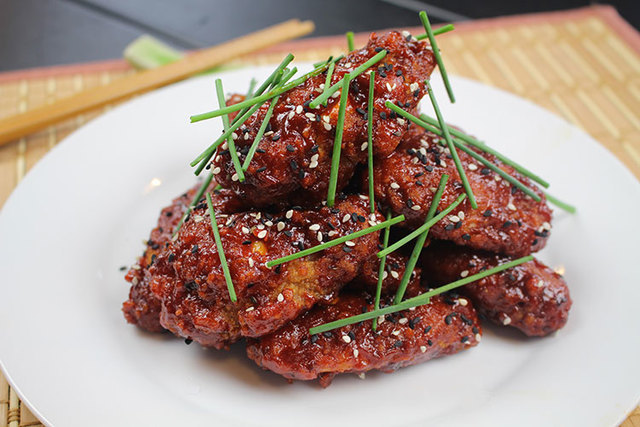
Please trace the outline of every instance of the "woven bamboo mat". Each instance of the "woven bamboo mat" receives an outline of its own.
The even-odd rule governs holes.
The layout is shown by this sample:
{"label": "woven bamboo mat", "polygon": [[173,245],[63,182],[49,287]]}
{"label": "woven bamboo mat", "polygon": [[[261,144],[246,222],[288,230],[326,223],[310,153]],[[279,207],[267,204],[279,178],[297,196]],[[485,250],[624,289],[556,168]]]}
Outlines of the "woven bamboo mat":
{"label": "woven bamboo mat", "polygon": [[[450,73],[468,77],[522,96],[552,111],[585,130],[621,159],[634,174],[640,178],[640,35],[618,16],[612,8],[600,6],[570,11],[485,20],[459,24],[455,32],[438,36],[445,62]],[[103,85],[133,71],[121,60],[100,63],[49,68],[0,74],[0,117],[8,116],[94,86]],[[69,133],[109,108],[84,114],[0,148],[0,207],[32,166]],[[344,37],[310,39],[288,43],[237,61],[242,64],[257,64],[279,62],[284,51],[292,51],[300,61],[323,59],[329,55],[342,53],[345,48]],[[39,426],[39,422],[19,400],[15,392],[0,373],[0,427]],[[640,427],[640,406],[622,423],[623,427]],[[356,45],[364,41],[367,35],[357,35]]]}

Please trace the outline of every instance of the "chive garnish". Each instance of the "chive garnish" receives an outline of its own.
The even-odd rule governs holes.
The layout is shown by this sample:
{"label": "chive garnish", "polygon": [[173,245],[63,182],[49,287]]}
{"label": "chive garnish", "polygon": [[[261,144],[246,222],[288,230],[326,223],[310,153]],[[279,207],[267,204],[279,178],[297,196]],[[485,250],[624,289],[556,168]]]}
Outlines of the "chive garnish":
{"label": "chive garnish", "polygon": [[[378,53],[349,73],[344,75],[347,76],[352,80],[363,72],[386,56],[387,52],[386,50],[382,50]],[[326,101],[332,95],[341,87],[341,81],[339,81],[334,84],[328,89],[325,88],[325,91],[321,94],[309,104],[309,108],[315,108]]]}
{"label": "chive garnish", "polygon": [[327,206],[332,207],[335,202],[335,196],[337,185],[339,166],[340,162],[342,139],[344,128],[346,105],[348,99],[349,93],[350,76],[346,74],[342,81],[342,89],[340,97],[339,111],[336,126],[336,132],[333,147],[330,176],[329,180],[327,200]]}
{"label": "chive garnish", "polygon": [[224,275],[230,298],[232,302],[237,302],[237,299],[224,252],[217,224],[210,194],[206,194],[206,198],[208,209],[210,215],[211,225],[213,232],[217,250],[223,271]]}
{"label": "chive garnish", "polygon": [[380,258],[387,255],[403,246],[417,237],[425,231],[441,220],[460,204],[466,197],[466,194],[461,194],[457,199],[440,213],[406,236],[387,248],[378,252],[377,255]]}
{"label": "chive garnish", "polygon": [[[406,264],[404,273],[394,299],[394,304],[397,304],[401,302],[404,296],[408,284],[416,264],[420,256],[430,228],[428,226],[417,239],[410,257]],[[425,224],[429,222],[434,216],[447,183],[449,176],[446,174],[442,174],[438,188],[432,200],[427,216],[425,220]]]}
{"label": "chive garnish", "polygon": [[244,171],[246,171],[256,151],[266,129],[269,123],[271,117],[273,113],[275,107],[279,99],[279,96],[272,99],[269,107],[262,123],[248,152],[242,167]]}
{"label": "chive garnish", "polygon": [[[432,30],[434,36],[449,32],[454,30],[455,28],[453,24],[448,24],[434,30]],[[417,36],[416,37],[417,40],[422,40],[428,38],[428,34],[424,33],[426,34],[421,34]]]}
{"label": "chive garnish", "polygon": [[[330,88],[332,76],[335,68],[335,62],[331,62],[327,71],[327,75],[325,81],[325,85],[323,91],[323,92],[327,90],[328,90],[329,86]],[[325,106],[327,105],[327,101],[325,101],[323,105]]]}
{"label": "chive garnish", "polygon": [[404,215],[398,216],[375,225],[335,239],[330,241],[301,251],[266,263],[266,267],[272,267],[287,262],[313,254],[323,250],[346,242],[358,238],[386,227],[389,227],[405,220]]}
{"label": "chive garnish", "polygon": [[448,94],[451,103],[455,103],[455,97],[452,90],[449,80],[448,75],[440,54],[440,51],[435,38],[427,15],[425,11],[421,11],[419,14],[420,19],[425,29],[427,36],[429,39],[435,59],[439,69]]}
{"label": "chive garnish", "polygon": [[[244,175],[237,153],[234,140],[231,134],[226,138],[229,149],[229,153],[231,157],[232,162],[238,176],[238,180],[241,182],[245,181]],[[217,78],[215,83],[217,98],[220,108],[226,107],[226,103],[221,79]],[[223,123],[223,128],[225,132],[229,129],[229,116],[224,114],[221,118]]]}
{"label": "chive garnish", "polygon": [[186,218],[192,210],[193,208],[200,200],[213,179],[213,173],[209,173],[209,175],[205,178],[200,187],[194,196],[188,207],[182,216],[182,218],[177,225],[172,235],[173,238],[177,234],[180,229]]}
{"label": "chive garnish", "polygon": [[371,71],[370,78],[368,104],[367,112],[368,114],[368,127],[367,125],[368,143],[367,147],[368,153],[368,168],[369,190],[369,197],[371,213],[375,212],[374,188],[373,165],[373,139],[372,135],[373,131],[373,117],[374,95],[375,75],[375,71]]}
{"label": "chive garnish", "polygon": [[349,53],[355,49],[354,44],[354,33],[350,31],[346,33],[347,43]]}
{"label": "chive garnish", "polygon": [[248,90],[246,94],[245,99],[251,98],[253,96],[255,87],[257,83],[257,81],[255,78],[251,78]]}
{"label": "chive garnish", "polygon": [[[499,152],[485,144],[485,143],[474,138],[469,135],[450,126],[448,126],[450,134],[471,145],[483,151],[493,155],[504,163],[513,167],[517,171],[523,175],[528,177],[546,188],[549,188],[549,183],[523,166],[505,156]],[[435,119],[424,114],[420,114],[420,118],[433,126],[439,127],[439,122]]]}
{"label": "chive garnish", "polygon": [[[380,262],[378,273],[378,278],[375,297],[374,306],[375,311],[379,308],[382,286],[384,279],[385,266],[386,262],[386,256],[383,256]],[[382,245],[384,250],[388,245],[389,238],[390,232],[390,226],[385,228]],[[377,319],[373,318],[372,327],[375,332],[377,325]],[[388,211],[386,217],[387,222],[391,217],[391,213],[392,212]]]}
{"label": "chive garnish", "polygon": [[411,308],[427,304],[432,296],[438,295],[508,269],[533,260],[533,256],[529,255],[509,262],[482,272],[450,283],[406,300],[398,304],[394,305],[338,320],[314,327],[309,329],[309,334],[312,335],[328,331],[348,325],[357,323]]}
{"label": "chive garnish", "polygon": [[569,204],[558,199],[550,194],[546,192],[544,192],[545,195],[548,201],[553,204],[566,211],[572,214],[576,213],[577,209],[576,207]]}
{"label": "chive garnish", "polygon": [[259,103],[263,103],[268,100],[289,90],[301,84],[310,78],[323,72],[328,66],[328,64],[324,64],[319,67],[315,68],[311,71],[284,85],[280,86],[260,95],[225,108],[212,111],[191,116],[190,119],[191,123],[213,118],[226,114],[247,108]]}

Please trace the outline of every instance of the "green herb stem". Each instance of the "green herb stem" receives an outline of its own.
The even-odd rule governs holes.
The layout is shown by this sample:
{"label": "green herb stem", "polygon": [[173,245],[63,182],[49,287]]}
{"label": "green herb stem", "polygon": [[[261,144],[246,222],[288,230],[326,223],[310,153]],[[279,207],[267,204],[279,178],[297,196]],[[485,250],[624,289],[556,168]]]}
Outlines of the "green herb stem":
{"label": "green herb stem", "polygon": [[343,132],[347,100],[348,100],[349,94],[350,77],[347,74],[342,81],[342,90],[340,96],[340,100],[338,116],[336,125],[336,129],[331,162],[331,168],[328,189],[327,202],[327,206],[333,207],[335,200],[339,170]]}
{"label": "green herb stem", "polygon": [[[332,77],[335,67],[335,63],[331,62],[327,71],[327,75],[325,81],[323,92],[327,90],[331,85],[331,81]],[[323,105],[325,106],[327,105],[327,101],[325,101]]]}
{"label": "green herb stem", "polygon": [[[429,227],[417,238],[411,255],[405,267],[405,271],[397,290],[394,300],[394,304],[399,304],[402,300],[414,269],[424,246],[430,227]],[[434,216],[447,183],[449,177],[447,174],[443,174],[440,180],[438,188],[432,200],[425,222],[428,223]]]}
{"label": "green herb stem", "polygon": [[201,185],[186,210],[183,214],[172,235],[172,237],[176,235],[180,229],[182,225],[194,207],[202,197],[212,181],[213,177],[213,173],[209,173],[209,174],[203,181]]}
{"label": "green herb stem", "polygon": [[354,44],[354,33],[350,31],[346,33],[347,43],[348,51],[350,52],[354,50],[355,49]]}
{"label": "green herb stem", "polygon": [[[432,31],[434,36],[435,36],[449,32],[454,30],[455,28],[453,24],[448,24],[433,30]],[[416,39],[421,40],[428,38],[428,34],[424,33],[426,34],[421,34],[417,36],[416,35]]]}
{"label": "green herb stem", "polygon": [[427,36],[428,37],[439,69],[445,86],[451,103],[455,103],[455,98],[449,81],[448,74],[444,65],[440,52],[438,45],[433,32],[426,12],[422,10],[419,14],[420,19],[425,29]]}
{"label": "green herb stem", "polygon": [[351,240],[361,237],[365,235],[396,224],[405,220],[404,214],[375,225],[335,239],[330,241],[313,247],[266,263],[267,267],[272,267],[287,262],[313,254],[334,246],[336,246]]}
{"label": "green herb stem", "polygon": [[550,194],[546,192],[544,192],[547,200],[551,203],[568,212],[572,214],[576,213],[577,209],[576,207],[560,200]]}
{"label": "green herb stem", "polygon": [[[382,287],[384,279],[385,266],[386,262],[386,255],[380,261],[378,272],[378,278],[375,297],[374,305],[374,309],[379,309]],[[383,239],[383,249],[385,249],[388,245],[390,233],[390,226],[385,228]],[[373,318],[372,329],[375,331],[377,327],[377,319]],[[391,213],[392,212],[388,211],[386,217],[387,222],[391,217]]]}
{"label": "green herb stem", "polygon": [[376,318],[389,314],[406,310],[415,307],[424,305],[429,303],[431,297],[441,294],[484,278],[533,260],[533,256],[529,255],[512,261],[482,272],[450,283],[419,295],[394,305],[338,320],[314,327],[309,329],[309,334],[312,335],[325,332],[345,326]]}
{"label": "green herb stem", "polygon": [[466,197],[466,194],[461,194],[457,199],[440,213],[406,236],[387,248],[380,251],[376,254],[380,258],[398,249],[414,239],[430,228],[435,224],[441,220],[460,204]]}
{"label": "green herb stem", "polygon": [[255,78],[251,78],[248,90],[246,94],[245,99],[251,98],[253,96],[255,87],[257,83],[257,81]]}
{"label": "green herb stem", "polygon": [[[236,149],[234,140],[231,133],[227,138],[227,144],[229,148],[229,153],[231,157],[233,165],[235,169],[238,176],[238,179],[241,183],[245,180],[243,171],[238,156]],[[220,108],[226,107],[226,103],[221,79],[217,78],[215,82],[217,98]],[[224,132],[228,131],[229,127],[229,115],[223,115],[222,118]]]}
{"label": "green herb stem", "polygon": [[279,99],[279,96],[277,96],[270,101],[270,105],[266,113],[263,121],[260,127],[248,152],[242,167],[244,171],[246,171],[255,153],[268,125],[272,115],[275,107]]}
{"label": "green herb stem", "polygon": [[373,116],[374,98],[375,76],[375,71],[371,71],[370,78],[367,114],[367,128],[368,140],[367,144],[368,156],[368,175],[369,197],[371,214],[372,213],[376,212],[374,196],[374,176],[373,171],[374,167],[373,152]]}
{"label": "green herb stem", "polygon": [[208,209],[210,216],[212,230],[213,232],[217,250],[223,271],[230,298],[232,302],[237,302],[237,298],[231,277],[228,264],[225,256],[215,215],[210,194],[206,194],[206,198]]}

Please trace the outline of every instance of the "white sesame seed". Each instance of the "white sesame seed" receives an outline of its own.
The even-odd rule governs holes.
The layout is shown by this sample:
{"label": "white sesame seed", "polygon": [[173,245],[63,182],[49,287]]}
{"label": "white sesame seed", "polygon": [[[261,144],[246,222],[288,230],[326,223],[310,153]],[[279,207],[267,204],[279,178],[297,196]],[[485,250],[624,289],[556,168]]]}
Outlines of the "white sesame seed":
{"label": "white sesame seed", "polygon": [[417,157],[413,157],[411,160],[411,163],[416,164],[420,161],[419,160]]}
{"label": "white sesame seed", "polygon": [[475,335],[475,338],[477,342],[480,342],[482,338],[482,337],[479,333]]}
{"label": "white sesame seed", "polygon": [[410,87],[411,92],[413,92],[419,89],[419,84],[414,82],[414,83],[411,84]]}
{"label": "white sesame seed", "polygon": [[399,277],[399,273],[397,271],[393,270],[390,273],[393,278],[398,279]]}
{"label": "white sesame seed", "polygon": [[285,227],[285,223],[281,221],[277,223],[277,229],[278,231],[282,231]]}
{"label": "white sesame seed", "polygon": [[249,234],[250,232],[249,228],[245,227],[242,227],[242,232],[245,234]]}
{"label": "white sesame seed", "polygon": [[324,123],[323,125],[325,129],[325,130],[330,131],[332,128],[331,124],[327,123]]}
{"label": "white sesame seed", "polygon": [[228,148],[228,143],[225,141],[222,145],[222,147],[221,145],[222,150],[227,150]]}
{"label": "white sesame seed", "polygon": [[233,218],[229,218],[226,222],[225,224],[227,227],[230,226],[233,222]]}
{"label": "white sesame seed", "polygon": [[359,194],[361,195],[358,195],[361,200],[368,200],[368,196],[363,194]]}
{"label": "white sesame seed", "polygon": [[465,215],[463,211],[459,211],[457,215],[460,219],[460,220],[464,220],[465,216]]}
{"label": "white sesame seed", "polygon": [[400,185],[395,182],[394,182],[390,184],[390,187],[394,189],[399,189],[400,187]]}
{"label": "white sesame seed", "polygon": [[280,302],[284,301],[284,297],[282,293],[279,293],[277,297],[277,301]]}
{"label": "white sesame seed", "polygon": [[535,286],[539,288],[544,286],[544,281],[542,280],[540,280],[536,282]]}
{"label": "white sesame seed", "polygon": [[476,165],[472,163],[473,164],[469,164],[468,167],[469,170],[474,171],[478,169],[477,165]]}
{"label": "white sesame seed", "polygon": [[395,336],[398,336],[399,335],[401,331],[399,330],[393,330],[391,334]]}
{"label": "white sesame seed", "polygon": [[234,173],[231,178],[233,182],[234,181],[238,181],[239,178],[237,173]]}
{"label": "white sesame seed", "polygon": [[[139,264],[134,264],[131,268],[135,270],[140,270],[141,268]],[[146,245],[146,242],[145,243]]]}
{"label": "white sesame seed", "polygon": [[403,325],[407,323],[408,323],[408,319],[403,317],[404,318],[399,319],[398,322],[399,324]]}
{"label": "white sesame seed", "polygon": [[407,123],[406,122],[403,118],[398,117],[397,119],[398,125],[399,123],[402,127],[403,126]]}
{"label": "white sesame seed", "polygon": [[409,311],[415,311],[416,309],[416,307],[411,307],[410,306]]}
{"label": "white sesame seed", "polygon": [[258,238],[262,239],[267,236],[267,231],[265,230],[263,230],[259,232],[257,236]]}
{"label": "white sesame seed", "polygon": [[334,230],[332,230],[328,232],[328,236],[332,237],[338,234],[338,232]]}
{"label": "white sesame seed", "polygon": [[320,225],[318,224],[314,224],[310,226],[309,229],[313,231],[318,231],[320,229]]}
{"label": "white sesame seed", "polygon": [[366,150],[368,146],[368,142],[363,142],[361,146],[361,151],[365,151]]}
{"label": "white sesame seed", "polygon": [[323,236],[322,232],[318,232],[317,235],[317,240],[320,242],[324,241],[323,240]]}
{"label": "white sesame seed", "polygon": [[386,85],[386,87],[388,91],[392,91],[391,85],[387,82]]}
{"label": "white sesame seed", "polygon": [[338,98],[341,94],[341,89],[340,91],[336,91],[334,94],[333,93],[331,97],[334,98]]}
{"label": "white sesame seed", "polygon": [[342,339],[345,343],[350,343],[351,341],[351,337],[350,339],[349,335],[344,335],[343,334]]}
{"label": "white sesame seed", "polygon": [[345,214],[343,218],[342,217],[342,222],[345,223],[349,221],[351,217],[349,214]]}
{"label": "white sesame seed", "polygon": [[329,123],[330,121],[330,117],[326,115],[324,115],[323,117],[322,115],[322,119],[325,123]]}
{"label": "white sesame seed", "polygon": [[501,181],[502,179],[500,175],[495,175],[495,181]]}
{"label": "white sesame seed", "polygon": [[324,89],[325,85],[324,83],[321,83],[319,86],[320,89]]}
{"label": "white sesame seed", "polygon": [[356,359],[357,358],[359,354],[359,350],[358,349],[354,349],[353,351],[353,355]]}
{"label": "white sesame seed", "polygon": [[201,222],[204,218],[202,216],[198,215],[194,215],[193,218],[196,223],[197,223]]}
{"label": "white sesame seed", "polygon": [[447,166],[445,162],[443,161],[445,160],[440,160],[440,165],[441,167],[445,167]]}
{"label": "white sesame seed", "polygon": [[347,241],[344,243],[346,246],[353,247],[355,246],[355,243],[354,242],[349,240],[350,241]]}
{"label": "white sesame seed", "polygon": [[461,278],[462,276],[463,278],[468,276],[469,272],[468,270],[463,270],[460,274]]}
{"label": "white sesame seed", "polygon": [[253,311],[255,309],[252,305],[251,307],[249,307],[244,311],[248,312]]}
{"label": "white sesame seed", "polygon": [[219,174],[221,172],[221,168],[219,167],[215,167],[212,172],[215,175]]}
{"label": "white sesame seed", "polygon": [[316,116],[315,115],[315,114],[308,112],[304,114],[306,115],[305,116],[311,120],[311,121],[315,121]]}
{"label": "white sesame seed", "polygon": [[502,322],[504,326],[505,325],[509,325],[511,322],[511,318],[507,315],[503,313],[504,314],[504,318]]}
{"label": "white sesame seed", "polygon": [[362,372],[358,374],[358,377],[362,380],[363,380],[367,377],[366,376],[364,372]]}
{"label": "white sesame seed", "polygon": [[285,217],[288,219],[292,218],[293,212],[293,210],[290,210],[286,212]]}
{"label": "white sesame seed", "polygon": [[516,211],[517,209],[514,204],[510,202],[507,206],[507,208],[513,211]]}
{"label": "white sesame seed", "polygon": [[263,134],[265,135],[262,136],[266,136],[265,137],[273,135],[274,133],[273,131],[269,131]]}
{"label": "white sesame seed", "polygon": [[387,278],[388,276],[388,272],[386,271],[384,271],[383,276],[383,280]]}
{"label": "white sesame seed", "polygon": [[250,139],[250,134],[251,133],[247,132],[245,133],[244,134],[243,139],[246,140]]}
{"label": "white sesame seed", "polygon": [[311,169],[315,169],[318,165],[318,162],[317,161],[313,161],[309,164],[309,168]]}
{"label": "white sesame seed", "polygon": [[468,305],[468,301],[467,300],[463,298],[459,298],[458,301],[459,304],[463,306],[467,306]]}
{"label": "white sesame seed", "polygon": [[425,353],[427,349],[427,347],[425,346],[420,346],[420,351],[423,353]]}
{"label": "white sesame seed", "polygon": [[319,158],[319,154],[314,154],[310,159],[311,162],[317,162]]}
{"label": "white sesame seed", "polygon": [[253,267],[254,265],[254,260],[252,258],[248,258],[248,261],[249,267]]}
{"label": "white sesame seed", "polygon": [[369,220],[368,222],[370,226],[374,226],[378,224],[376,221]]}
{"label": "white sesame seed", "polygon": [[273,226],[273,222],[269,220],[266,220],[264,224],[268,227],[269,227]]}
{"label": "white sesame seed", "polygon": [[288,115],[289,116],[287,116],[290,121],[294,116],[295,114],[295,111],[293,110],[291,110]]}
{"label": "white sesame seed", "polygon": [[256,228],[260,230],[261,230],[265,229],[265,225],[263,224],[258,224]]}
{"label": "white sesame seed", "polygon": [[542,225],[543,229],[548,231],[551,230],[551,224],[548,222],[544,222]]}
{"label": "white sesame seed", "polygon": [[232,134],[232,138],[233,140],[237,140],[238,138],[238,137],[237,133],[233,132]]}
{"label": "white sesame seed", "polygon": [[412,210],[417,211],[421,209],[421,206],[419,205],[413,205],[411,208]]}
{"label": "white sesame seed", "polygon": [[349,62],[348,62],[344,64],[345,69],[346,68],[349,68],[353,65]]}
{"label": "white sesame seed", "polygon": [[132,284],[134,285],[138,285],[139,281],[140,280],[136,277],[135,276],[132,280]]}
{"label": "white sesame seed", "polygon": [[385,316],[381,315],[379,316],[378,317],[377,322],[378,324],[382,324],[385,320]]}
{"label": "white sesame seed", "polygon": [[297,114],[301,114],[303,111],[303,107],[301,105],[297,105],[295,111]]}
{"label": "white sesame seed", "polygon": [[456,215],[449,215],[448,218],[451,222],[456,223],[460,221],[460,218]]}

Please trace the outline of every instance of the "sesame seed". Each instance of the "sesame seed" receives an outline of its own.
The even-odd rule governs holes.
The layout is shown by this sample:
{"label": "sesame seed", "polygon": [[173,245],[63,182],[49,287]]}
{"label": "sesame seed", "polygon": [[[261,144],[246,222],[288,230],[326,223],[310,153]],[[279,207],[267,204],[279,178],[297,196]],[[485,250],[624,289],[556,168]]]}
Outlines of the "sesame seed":
{"label": "sesame seed", "polygon": [[284,297],[282,293],[279,293],[277,297],[277,301],[280,302],[284,301]]}
{"label": "sesame seed", "polygon": [[334,98],[338,98],[341,94],[341,90],[340,90],[336,92],[330,97]]}
{"label": "sesame seed", "polygon": [[503,313],[504,315],[504,319],[502,321],[503,325],[509,325],[511,322],[511,318],[507,315]]}
{"label": "sesame seed", "polygon": [[378,324],[382,324],[385,320],[385,316],[381,315],[379,316],[378,317],[377,322]]}
{"label": "sesame seed", "polygon": [[463,270],[460,274],[461,278],[462,276],[463,278],[468,276],[469,272],[468,270]]}
{"label": "sesame seed", "polygon": [[459,217],[456,215],[450,215],[448,218],[451,222],[456,223],[460,221],[460,217]]}
{"label": "sesame seed", "polygon": [[351,341],[351,339],[349,335],[342,335],[342,340],[346,343],[350,343]]}
{"label": "sesame seed", "polygon": [[410,87],[409,86],[411,92],[413,92],[417,90],[419,90],[419,84],[414,82],[414,83],[411,84]]}
{"label": "sesame seed", "polygon": [[219,174],[221,172],[221,168],[219,167],[215,167],[212,172],[215,175]]}
{"label": "sesame seed", "polygon": [[285,227],[285,226],[284,222],[281,221],[277,223],[277,229],[278,231],[282,231]]}
{"label": "sesame seed", "polygon": [[292,218],[293,212],[293,210],[290,210],[286,212],[285,217],[288,219]]}
{"label": "sesame seed", "polygon": [[480,342],[482,338],[480,334],[478,333],[479,334],[475,334],[475,338],[477,342]]}
{"label": "sesame seed", "polygon": [[254,260],[252,258],[248,258],[248,263],[250,267],[253,267],[254,265]]}
{"label": "sesame seed", "polygon": [[539,288],[544,286],[544,281],[542,280],[540,280],[536,282],[535,286]]}
{"label": "sesame seed", "polygon": [[460,220],[464,220],[465,216],[465,215],[463,211],[459,211],[457,215],[460,219]]}
{"label": "sesame seed", "polygon": [[364,372],[362,372],[358,374],[358,377],[362,380],[364,380],[366,376]]}
{"label": "sesame seed", "polygon": [[469,170],[474,171],[478,169],[478,168],[475,164],[471,163],[473,164],[469,164],[468,167]]}
{"label": "sesame seed", "polygon": [[314,154],[310,159],[311,162],[317,162],[319,158],[319,154]]}
{"label": "sesame seed", "polygon": [[391,86],[387,81],[386,86],[386,87],[388,91],[392,91],[392,87]]}
{"label": "sesame seed", "polygon": [[544,222],[542,225],[542,227],[543,229],[548,231],[551,230],[551,224],[548,222]]}
{"label": "sesame seed", "polygon": [[323,240],[323,236],[322,232],[318,232],[317,235],[317,240],[320,242],[324,241]]}
{"label": "sesame seed", "polygon": [[467,306],[468,305],[468,301],[467,300],[463,298],[459,298],[458,301],[459,304],[463,306]]}
{"label": "sesame seed", "polygon": [[344,243],[346,246],[353,247],[355,246],[355,243],[352,241],[347,241]]}
{"label": "sesame seed", "polygon": [[351,218],[351,215],[347,214],[346,213],[342,219],[343,224],[344,223],[348,222]]}
{"label": "sesame seed", "polygon": [[513,211],[516,211],[517,209],[514,204],[510,202],[507,206],[507,208]]}
{"label": "sesame seed", "polygon": [[317,167],[318,166],[318,162],[316,161],[312,161],[309,166],[310,169],[313,169]]}
{"label": "sesame seed", "polygon": [[390,274],[391,274],[391,275],[394,279],[398,279],[399,277],[399,273],[397,271],[393,270],[392,270]]}
{"label": "sesame seed", "polygon": [[411,207],[412,210],[417,211],[421,209],[421,206],[419,205],[415,205]]}
{"label": "sesame seed", "polygon": [[393,330],[391,334],[395,336],[398,336],[399,335],[401,331],[399,330]]}
{"label": "sesame seed", "polygon": [[420,351],[423,353],[425,353],[427,349],[427,347],[425,346],[420,346]]}
{"label": "sesame seed", "polygon": [[391,189],[392,187],[395,191],[396,190],[401,187],[400,186],[398,183],[394,182],[391,183]]}
{"label": "sesame seed", "polygon": [[318,231],[320,229],[320,225],[318,224],[314,224],[310,226],[309,229],[313,231]]}
{"label": "sesame seed", "polygon": [[248,312],[253,311],[255,309],[252,305],[251,307],[249,307],[244,311]]}
{"label": "sesame seed", "polygon": [[323,125],[325,129],[325,130],[330,131],[332,128],[331,124],[327,123],[324,123]]}
{"label": "sesame seed", "polygon": [[328,236],[331,237],[332,237],[338,234],[338,232],[334,230],[332,230],[328,232]]}
{"label": "sesame seed", "polygon": [[401,124],[399,125],[404,126],[406,123],[407,122],[403,119],[399,117],[397,119],[398,124]]}
{"label": "sesame seed", "polygon": [[368,146],[368,142],[363,142],[365,143],[362,143],[361,147],[361,151],[365,151],[366,150]]}
{"label": "sesame seed", "polygon": [[302,105],[298,105],[297,107],[296,105],[295,113],[300,114],[303,112],[303,108]]}
{"label": "sesame seed", "polygon": [[232,138],[233,140],[237,140],[238,139],[238,135],[234,132],[232,134]]}
{"label": "sesame seed", "polygon": [[383,280],[387,278],[388,276],[388,272],[386,271],[384,271],[383,276]]}
{"label": "sesame seed", "polygon": [[242,232],[245,234],[249,234],[250,232],[250,230],[246,227],[242,227]]}
{"label": "sesame seed", "polygon": [[237,173],[234,173],[231,178],[233,182],[234,181],[238,181],[239,178]]}
{"label": "sesame seed", "polygon": [[267,231],[265,230],[263,230],[259,232],[257,236],[258,238],[262,239],[267,236]]}
{"label": "sesame seed", "polygon": [[408,319],[403,317],[404,318],[399,319],[398,322],[399,324],[403,325],[407,323],[408,323]]}
{"label": "sesame seed", "polygon": [[305,116],[311,120],[311,121],[315,121],[315,116],[316,118],[315,114],[308,112],[304,114],[306,115]]}

